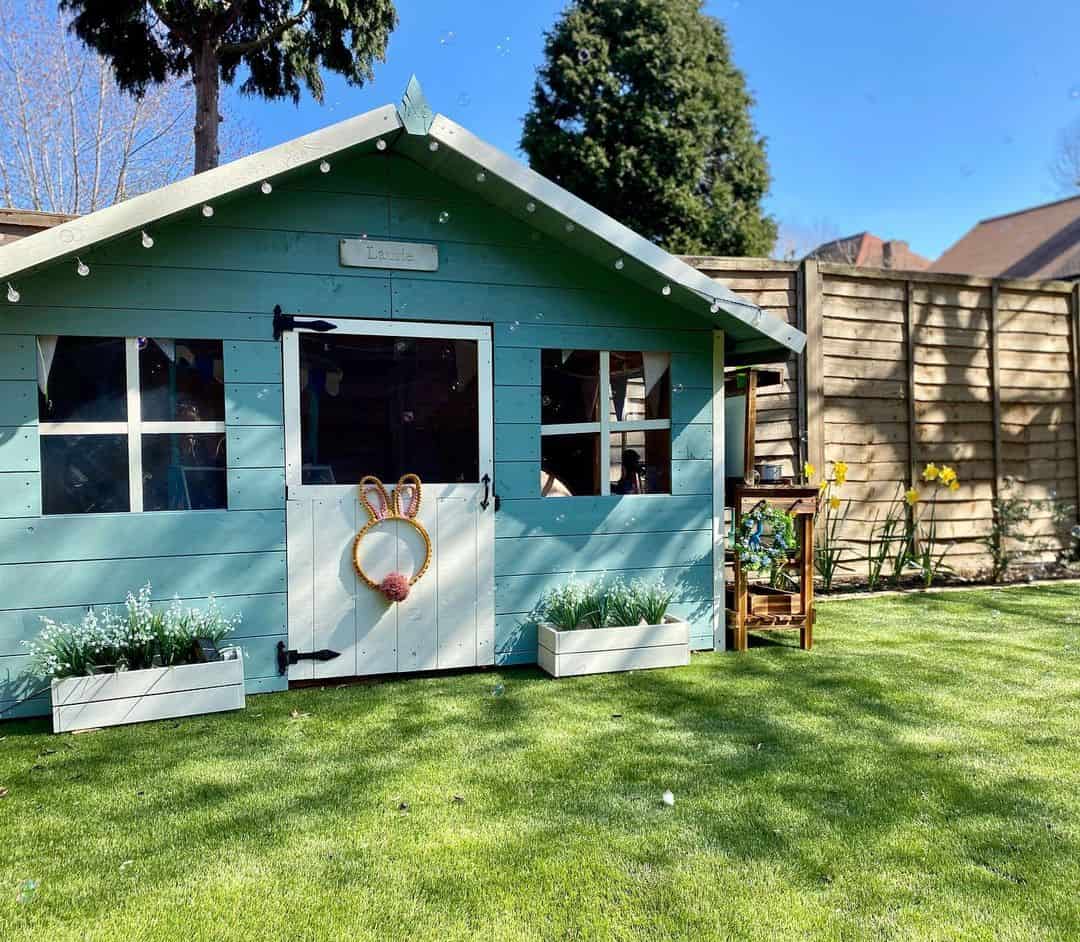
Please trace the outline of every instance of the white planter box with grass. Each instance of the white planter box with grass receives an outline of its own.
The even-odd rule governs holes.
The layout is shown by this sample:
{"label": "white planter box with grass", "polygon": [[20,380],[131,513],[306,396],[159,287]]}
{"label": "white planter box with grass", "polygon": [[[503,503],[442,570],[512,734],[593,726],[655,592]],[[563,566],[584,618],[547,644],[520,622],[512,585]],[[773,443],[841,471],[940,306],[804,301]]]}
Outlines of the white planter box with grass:
{"label": "white planter box with grass", "polygon": [[538,661],[542,669],[554,677],[561,677],[688,665],[690,660],[689,623],[666,614],[661,624],[562,630],[547,622],[538,625]]}
{"label": "white planter box with grass", "polygon": [[220,661],[56,679],[51,684],[53,728],[55,733],[242,709],[245,705],[244,668],[239,649],[233,649],[234,657]]}

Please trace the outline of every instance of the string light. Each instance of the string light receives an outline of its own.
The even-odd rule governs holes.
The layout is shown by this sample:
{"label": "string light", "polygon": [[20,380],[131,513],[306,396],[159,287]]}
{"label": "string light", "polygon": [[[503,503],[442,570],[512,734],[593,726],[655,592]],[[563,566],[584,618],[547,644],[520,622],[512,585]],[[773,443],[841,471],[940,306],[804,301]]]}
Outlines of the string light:
{"label": "string light", "polygon": [[439,148],[439,144],[437,140],[433,140],[429,142],[428,148],[432,152],[436,152]]}
{"label": "string light", "polygon": [[214,208],[209,204],[204,204],[201,209],[202,214],[205,218],[209,218],[213,217],[214,213]]}
{"label": "string light", "polygon": [[326,174],[330,172],[331,168],[330,163],[326,160],[322,160],[319,165],[319,169],[321,173]]}
{"label": "string light", "polygon": [[755,311],[752,320],[752,325],[757,326],[761,321],[762,317],[762,313],[760,309]]}
{"label": "string light", "polygon": [[260,188],[261,192],[265,195],[271,194],[273,189],[271,183],[265,180],[261,183]]}
{"label": "string light", "polygon": [[19,302],[21,295],[9,281],[7,284],[7,301],[13,304]]}
{"label": "string light", "polygon": [[670,296],[672,290],[670,284],[665,284],[661,290],[662,295],[666,296]]}
{"label": "string light", "polygon": [[149,249],[154,246],[154,240],[144,229],[141,233],[141,243],[144,248]]}
{"label": "string light", "polygon": [[81,277],[87,277],[90,273],[90,267],[78,257],[76,266],[77,274]]}
{"label": "string light", "polygon": [[615,269],[620,271],[623,270],[625,264],[624,259],[620,258],[615,261],[614,265]]}
{"label": "string light", "polygon": [[486,180],[486,175],[482,170],[476,174],[476,183],[484,183]]}
{"label": "string light", "polygon": [[573,232],[575,228],[574,224],[571,222],[567,222],[565,225],[565,232],[569,233]]}
{"label": "string light", "polygon": [[710,307],[710,312],[713,314],[717,314],[720,310],[720,304],[718,300],[714,300]]}
{"label": "string light", "polygon": [[536,204],[530,201],[526,205],[526,211],[531,214],[531,213],[535,213],[536,209]]}
{"label": "string light", "polygon": [[381,151],[385,151],[387,147],[386,141],[381,138],[377,140],[376,145],[377,150]]}

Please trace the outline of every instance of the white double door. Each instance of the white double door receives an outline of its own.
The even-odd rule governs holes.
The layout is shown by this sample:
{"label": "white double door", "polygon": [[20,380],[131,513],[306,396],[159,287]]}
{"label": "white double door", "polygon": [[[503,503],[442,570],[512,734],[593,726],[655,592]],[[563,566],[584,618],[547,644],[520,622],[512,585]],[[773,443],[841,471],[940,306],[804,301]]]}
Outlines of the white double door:
{"label": "white double door", "polygon": [[[287,497],[288,646],[296,661],[288,667],[290,681],[469,667],[494,663],[494,531],[491,329],[477,326],[336,319],[331,330],[316,331],[302,326],[283,334]],[[400,476],[415,473],[423,481],[417,522],[430,536],[431,563],[403,601],[391,602],[360,579],[354,567],[354,540],[372,516],[360,500],[358,485],[364,475],[377,475],[391,494]],[[391,517],[371,526],[356,548],[362,570],[377,583],[393,571],[410,578],[421,568],[426,552],[424,537],[409,522]],[[324,660],[309,656],[320,650],[337,654]]]}

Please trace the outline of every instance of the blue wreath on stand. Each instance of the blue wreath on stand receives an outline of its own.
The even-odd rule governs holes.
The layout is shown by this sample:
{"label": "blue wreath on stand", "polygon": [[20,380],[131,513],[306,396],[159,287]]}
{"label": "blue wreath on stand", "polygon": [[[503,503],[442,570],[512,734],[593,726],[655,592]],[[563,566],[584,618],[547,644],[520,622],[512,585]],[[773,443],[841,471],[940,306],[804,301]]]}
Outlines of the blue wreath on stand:
{"label": "blue wreath on stand", "polygon": [[741,517],[736,534],[734,549],[743,567],[749,570],[773,571],[787,559],[789,554],[796,546],[794,516],[763,501]]}

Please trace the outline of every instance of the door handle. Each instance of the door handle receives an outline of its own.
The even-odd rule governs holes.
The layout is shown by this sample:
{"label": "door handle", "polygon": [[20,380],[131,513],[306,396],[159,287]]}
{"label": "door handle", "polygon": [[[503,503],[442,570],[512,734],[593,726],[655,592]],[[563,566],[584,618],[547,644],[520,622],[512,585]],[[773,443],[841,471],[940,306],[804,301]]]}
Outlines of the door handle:
{"label": "door handle", "polygon": [[482,499],[480,503],[480,507],[482,510],[486,510],[490,503],[490,491],[491,479],[490,475],[485,473],[482,477],[481,480],[484,486],[484,490]]}

